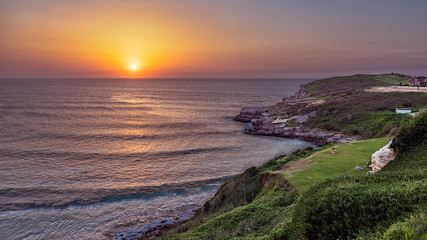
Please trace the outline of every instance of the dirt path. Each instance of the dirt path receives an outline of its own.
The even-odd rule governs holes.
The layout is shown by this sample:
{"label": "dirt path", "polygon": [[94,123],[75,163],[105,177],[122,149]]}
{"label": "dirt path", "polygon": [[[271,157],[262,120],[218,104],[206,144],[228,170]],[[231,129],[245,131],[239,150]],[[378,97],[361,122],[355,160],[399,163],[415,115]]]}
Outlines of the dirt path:
{"label": "dirt path", "polygon": [[427,87],[420,87],[419,89],[416,87],[398,86],[394,86],[392,87],[374,87],[366,90],[364,91],[371,92],[381,92],[385,93],[390,92],[426,92],[427,94]]}

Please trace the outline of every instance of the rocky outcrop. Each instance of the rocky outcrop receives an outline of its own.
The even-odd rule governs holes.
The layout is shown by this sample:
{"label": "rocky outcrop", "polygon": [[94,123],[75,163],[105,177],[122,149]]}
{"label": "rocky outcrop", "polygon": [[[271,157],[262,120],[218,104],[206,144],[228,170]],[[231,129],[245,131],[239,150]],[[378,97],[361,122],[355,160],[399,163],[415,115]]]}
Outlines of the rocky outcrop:
{"label": "rocky outcrop", "polygon": [[278,126],[267,124],[261,120],[257,120],[257,125],[255,126],[253,131],[248,132],[249,134],[260,135],[270,135],[288,138],[293,138],[313,142],[320,144],[326,144],[336,142],[343,140],[341,134],[329,133],[322,131],[318,129],[314,129],[306,127],[288,127]]}
{"label": "rocky outcrop", "polygon": [[254,119],[257,119],[264,115],[269,115],[267,114],[268,108],[266,107],[246,107],[241,110],[240,114],[235,117],[234,120],[247,123]]}
{"label": "rocky outcrop", "polygon": [[[316,111],[313,111],[308,114],[292,116],[286,119],[282,119],[274,117],[270,113],[278,112],[272,107],[246,107],[241,110],[240,114],[235,117],[235,120],[249,124],[244,133],[256,135],[270,135],[288,138],[294,138],[317,143],[321,145],[336,142],[346,142],[354,139],[344,137],[344,136],[338,133],[333,133],[318,129],[315,129],[303,126],[292,126],[294,127],[287,126],[288,121],[294,121],[299,123],[303,123],[311,117],[316,116]],[[304,86],[301,87],[293,96],[283,99],[283,103],[286,104],[292,105],[306,99],[304,99],[304,95],[306,94]]]}
{"label": "rocky outcrop", "polygon": [[302,85],[299,90],[299,91],[295,93],[295,94],[288,98],[284,98],[283,101],[285,103],[291,103],[296,102],[304,98],[305,93],[306,94],[305,90],[304,85]]}
{"label": "rocky outcrop", "polygon": [[371,160],[371,164],[369,167],[373,169],[368,173],[375,173],[379,171],[384,167],[391,161],[395,159],[397,155],[397,153],[394,149],[390,147],[392,141],[389,142],[389,143],[373,154],[372,153]]}
{"label": "rocky outcrop", "polygon": [[314,116],[316,115],[316,111],[314,111],[304,115],[299,115],[291,117],[289,120],[294,120],[299,123],[303,123],[307,121],[309,118],[310,117]]}
{"label": "rocky outcrop", "polygon": [[[299,139],[307,141],[314,142],[320,144],[324,144],[342,141],[347,141],[352,139],[343,138],[342,134],[335,133],[331,133],[323,131],[319,129],[314,129],[302,126],[294,127],[286,127],[286,123],[280,124],[275,124],[272,118],[268,112],[268,108],[243,108],[239,115],[234,118],[236,119],[234,120],[249,123],[253,126],[247,131],[244,133],[255,135],[260,135],[269,136],[269,135],[282,137]],[[315,114],[315,112],[313,112],[309,114],[308,113],[307,118]]]}

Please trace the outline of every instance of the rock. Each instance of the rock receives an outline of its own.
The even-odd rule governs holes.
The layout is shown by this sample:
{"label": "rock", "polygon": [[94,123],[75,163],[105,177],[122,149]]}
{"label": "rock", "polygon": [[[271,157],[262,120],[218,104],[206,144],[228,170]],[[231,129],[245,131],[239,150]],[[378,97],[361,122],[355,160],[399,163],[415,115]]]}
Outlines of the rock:
{"label": "rock", "polygon": [[278,124],[285,123],[290,119],[279,119],[281,118],[277,119],[272,122],[274,124]]}
{"label": "rock", "polygon": [[253,131],[254,129],[253,125],[251,123],[247,123],[246,127],[245,128],[246,133],[248,131]]}
{"label": "rock", "polygon": [[303,98],[305,94],[305,90],[304,86],[301,86],[298,92],[295,93],[295,94],[288,98],[284,98],[283,101],[285,103],[293,103],[298,101],[302,99],[303,99]]}
{"label": "rock", "polygon": [[242,122],[251,122],[252,119],[256,119],[261,117],[262,116],[269,116],[267,112],[268,110],[268,108],[264,107],[246,107],[241,110],[240,114],[235,117],[234,120]]}
{"label": "rock", "polygon": [[376,152],[371,156],[371,165],[368,167],[372,168],[372,172],[375,173],[379,171],[391,161],[395,159],[397,155],[397,152],[393,151],[395,150],[391,148],[390,147],[392,141],[390,140],[386,145]]}
{"label": "rock", "polygon": [[[300,123],[306,122],[311,117],[316,115],[316,111],[313,111],[308,114],[294,116],[288,119],[279,119],[274,116],[270,115],[270,112],[274,112],[274,108],[270,107],[245,107],[240,112],[233,120],[248,123],[247,127],[245,129],[245,134],[258,135],[262,135],[266,136],[271,135],[288,138],[295,138],[313,142],[321,145],[330,143],[339,142],[342,140],[343,136],[340,134],[331,133],[318,129],[309,128],[304,126],[298,127],[286,127],[286,122],[290,120],[294,120]],[[300,90],[295,94],[289,98],[285,98],[283,101],[288,104],[293,104],[303,99],[305,92],[304,86],[301,86]],[[351,141],[351,138],[348,138],[344,141]]]}
{"label": "rock", "polygon": [[300,123],[304,123],[305,122],[310,118],[308,117],[314,116],[316,115],[316,111],[313,111],[308,114],[304,115],[297,115],[290,118],[288,119],[290,120],[294,120]]}
{"label": "rock", "polygon": [[357,166],[353,169],[360,171],[363,171],[365,169],[363,167]]}
{"label": "rock", "polygon": [[316,116],[316,111],[313,111],[308,114],[306,115],[310,117],[312,116]]}

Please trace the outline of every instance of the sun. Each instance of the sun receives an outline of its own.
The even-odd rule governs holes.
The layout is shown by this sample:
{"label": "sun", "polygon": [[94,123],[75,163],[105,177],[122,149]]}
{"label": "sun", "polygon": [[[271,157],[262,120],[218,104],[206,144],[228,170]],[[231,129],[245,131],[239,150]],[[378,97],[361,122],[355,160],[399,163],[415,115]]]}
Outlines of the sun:
{"label": "sun", "polygon": [[131,69],[132,71],[136,71],[138,69],[137,65],[133,64],[132,66],[131,64]]}

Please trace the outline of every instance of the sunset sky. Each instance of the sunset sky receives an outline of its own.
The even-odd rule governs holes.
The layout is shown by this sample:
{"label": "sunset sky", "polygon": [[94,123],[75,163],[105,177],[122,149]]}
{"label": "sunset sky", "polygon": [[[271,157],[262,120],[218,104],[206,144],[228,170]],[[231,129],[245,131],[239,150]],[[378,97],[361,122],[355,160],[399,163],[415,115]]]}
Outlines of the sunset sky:
{"label": "sunset sky", "polygon": [[184,0],[180,1],[158,0],[72,0],[0,0],[0,77],[214,77],[320,77],[343,74],[397,72],[413,75],[427,75],[427,0],[421,0],[268,0]]}

